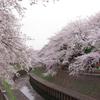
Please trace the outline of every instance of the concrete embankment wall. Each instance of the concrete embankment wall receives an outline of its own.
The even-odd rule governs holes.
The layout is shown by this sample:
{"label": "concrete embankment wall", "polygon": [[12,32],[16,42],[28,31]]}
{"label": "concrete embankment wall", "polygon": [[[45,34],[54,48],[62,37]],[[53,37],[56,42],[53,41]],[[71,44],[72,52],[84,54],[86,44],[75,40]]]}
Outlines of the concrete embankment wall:
{"label": "concrete embankment wall", "polygon": [[86,95],[84,95],[74,91],[60,87],[59,86],[54,84],[42,79],[35,75],[31,74],[29,75],[30,77],[30,81],[29,79],[30,83],[35,90],[42,96],[47,100],[96,100],[96,99],[89,97]]}

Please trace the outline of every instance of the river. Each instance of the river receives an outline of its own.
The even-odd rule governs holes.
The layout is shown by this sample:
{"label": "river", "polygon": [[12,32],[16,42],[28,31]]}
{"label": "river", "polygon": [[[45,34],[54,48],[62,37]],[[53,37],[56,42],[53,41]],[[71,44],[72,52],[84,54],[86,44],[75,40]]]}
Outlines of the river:
{"label": "river", "polygon": [[15,84],[15,88],[19,89],[28,99],[29,100],[44,100],[31,86],[29,82],[29,78],[28,77],[25,77],[21,78],[17,80],[16,80]]}

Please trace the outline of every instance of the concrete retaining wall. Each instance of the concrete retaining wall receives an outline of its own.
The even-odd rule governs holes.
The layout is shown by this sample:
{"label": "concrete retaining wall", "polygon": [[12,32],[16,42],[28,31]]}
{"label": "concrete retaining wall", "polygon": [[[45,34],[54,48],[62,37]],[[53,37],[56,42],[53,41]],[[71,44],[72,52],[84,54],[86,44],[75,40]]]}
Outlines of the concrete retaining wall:
{"label": "concrete retaining wall", "polygon": [[35,75],[31,74],[28,76],[30,76],[30,80],[29,80],[33,88],[42,96],[47,100],[97,100],[93,98],[87,96],[71,90],[60,87],[54,84],[40,78]]}

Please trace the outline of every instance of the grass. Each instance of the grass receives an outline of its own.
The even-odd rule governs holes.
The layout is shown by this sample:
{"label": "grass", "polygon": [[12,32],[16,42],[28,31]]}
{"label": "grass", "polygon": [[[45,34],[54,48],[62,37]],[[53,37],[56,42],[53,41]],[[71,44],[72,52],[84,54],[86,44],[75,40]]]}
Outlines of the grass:
{"label": "grass", "polygon": [[49,74],[45,76],[42,74],[45,73],[45,69],[41,67],[36,67],[38,68],[34,68],[32,71],[32,73],[33,73],[43,79],[48,81],[52,81],[53,79],[52,75]]}
{"label": "grass", "polygon": [[7,81],[4,80],[3,83],[4,89],[6,90],[8,98],[10,99],[8,100],[17,100],[13,93],[13,92],[10,85],[9,85]]}
{"label": "grass", "polygon": [[53,78],[51,74],[48,75],[43,77],[43,79],[44,79],[50,82],[53,81]]}

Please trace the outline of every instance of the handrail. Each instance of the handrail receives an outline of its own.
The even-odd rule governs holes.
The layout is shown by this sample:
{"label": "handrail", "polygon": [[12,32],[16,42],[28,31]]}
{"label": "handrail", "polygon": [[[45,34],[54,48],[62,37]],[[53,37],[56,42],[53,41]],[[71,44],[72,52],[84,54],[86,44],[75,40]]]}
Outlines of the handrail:
{"label": "handrail", "polygon": [[[46,94],[50,95],[50,98],[52,96],[58,99],[55,100],[97,100],[94,98],[90,97],[86,95],[84,95],[78,92],[70,90],[71,89],[66,89],[55,84],[49,82],[39,77],[32,73],[33,74],[29,74],[30,78],[30,82],[34,89],[36,86],[36,88],[39,92],[39,89],[43,92],[47,93],[45,94],[48,95]],[[65,99],[66,98],[68,99]]]}

